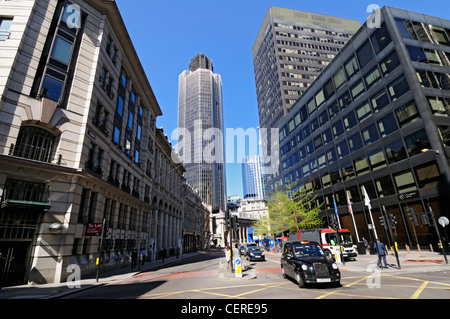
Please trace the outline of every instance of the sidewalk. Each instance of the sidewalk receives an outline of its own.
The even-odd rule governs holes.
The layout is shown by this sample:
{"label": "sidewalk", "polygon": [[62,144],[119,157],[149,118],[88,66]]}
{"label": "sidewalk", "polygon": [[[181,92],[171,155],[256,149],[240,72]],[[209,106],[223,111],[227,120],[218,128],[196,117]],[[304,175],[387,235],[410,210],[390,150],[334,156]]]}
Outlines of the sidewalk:
{"label": "sidewalk", "polygon": [[[137,265],[135,269],[130,269],[130,265],[123,267],[106,271],[100,271],[98,282],[97,282],[95,273],[84,279],[80,280],[80,288],[70,288],[67,282],[59,283],[55,283],[40,285],[26,285],[6,287],[0,292],[0,299],[49,299],[61,297],[69,294],[74,293],[101,285],[105,285],[114,282],[123,280],[154,269],[167,266],[181,259],[188,258],[203,252],[193,252],[184,254],[178,257],[174,256],[165,258],[164,263],[160,260],[146,262],[144,265],[140,264],[140,271]],[[74,282],[70,282],[70,284],[75,284]]]}

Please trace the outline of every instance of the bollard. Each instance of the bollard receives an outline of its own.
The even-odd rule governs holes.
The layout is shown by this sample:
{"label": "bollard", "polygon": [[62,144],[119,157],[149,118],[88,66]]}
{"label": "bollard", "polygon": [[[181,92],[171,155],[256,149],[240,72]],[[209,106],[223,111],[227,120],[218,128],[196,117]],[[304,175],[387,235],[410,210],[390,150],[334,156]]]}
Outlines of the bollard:
{"label": "bollard", "polygon": [[410,249],[408,245],[405,245],[407,253],[410,253]]}
{"label": "bollard", "polygon": [[434,252],[432,245],[433,244],[428,245],[430,246],[430,251],[433,252]]}
{"label": "bollard", "polygon": [[420,251],[420,246],[421,245],[417,244],[417,251],[420,252],[421,250]]}

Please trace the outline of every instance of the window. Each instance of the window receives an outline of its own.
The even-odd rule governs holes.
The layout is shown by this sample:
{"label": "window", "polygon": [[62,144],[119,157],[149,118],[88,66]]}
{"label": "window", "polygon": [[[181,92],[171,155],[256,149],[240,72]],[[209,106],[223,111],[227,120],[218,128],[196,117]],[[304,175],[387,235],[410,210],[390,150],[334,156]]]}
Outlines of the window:
{"label": "window", "polygon": [[384,108],[384,107],[390,103],[390,101],[386,93],[385,88],[383,88],[383,89],[374,95],[371,99],[371,103],[373,107],[375,113],[379,111]]}
{"label": "window", "polygon": [[369,166],[368,161],[366,157],[362,157],[355,159],[353,162],[355,168],[356,176],[360,176],[365,174],[369,172]]}
{"label": "window", "polygon": [[365,102],[365,103],[356,108],[356,114],[359,121],[360,122],[364,121],[366,119],[372,115],[371,107],[370,106],[369,102]]}
{"label": "window", "polygon": [[[72,22],[66,21],[73,13],[75,8],[71,6],[68,2],[60,2],[55,12],[55,16],[49,30],[55,30],[49,33],[44,46],[44,50],[38,65],[36,76],[31,91],[32,96],[47,98],[57,102],[62,107],[66,101],[66,97],[68,90],[66,87],[71,85],[73,74],[73,56],[76,56],[79,45],[78,41],[82,32],[82,28],[81,23],[74,28]],[[80,18],[76,23],[82,22],[82,14],[78,12]]]}
{"label": "window", "polygon": [[326,109],[325,111],[324,111],[318,116],[319,122],[321,126],[327,123],[329,119],[328,116]]}
{"label": "window", "polygon": [[346,90],[346,91],[340,98],[339,96],[338,102],[341,109],[342,110],[344,109],[351,104],[352,100],[351,102],[350,94],[348,90]]}
{"label": "window", "polygon": [[334,93],[334,89],[333,84],[331,79],[324,85],[323,90],[325,99],[328,100]]}
{"label": "window", "polygon": [[381,27],[376,29],[376,30],[371,37],[371,38],[374,48],[376,54],[380,53],[391,41],[391,39],[384,23],[380,26]]}
{"label": "window", "polygon": [[394,176],[395,185],[397,189],[397,193],[403,193],[410,192],[418,189],[417,188],[412,172],[409,170],[399,173],[394,175],[393,178]]}
{"label": "window", "polygon": [[13,19],[11,18],[4,18],[0,17],[0,40],[4,40],[9,39],[10,36],[10,32],[9,32]]}
{"label": "window", "polygon": [[436,26],[432,26],[431,29],[434,37],[439,44],[450,46],[450,41],[449,37],[446,33],[444,28]]}
{"label": "window", "polygon": [[334,148],[332,148],[326,151],[326,157],[329,164],[331,164],[337,160],[336,152]]}
{"label": "window", "polygon": [[380,198],[387,196],[394,195],[395,193],[395,189],[392,180],[390,176],[386,176],[375,180],[376,189]]}
{"label": "window", "polygon": [[407,158],[406,151],[402,140],[399,140],[395,142],[390,144],[385,147],[386,155],[387,160],[389,164],[392,164]]}
{"label": "window", "polygon": [[16,144],[13,151],[13,155],[16,156],[43,162],[51,163],[53,159],[54,155],[54,150],[55,136],[49,132],[41,128],[33,126],[22,126],[19,132]]}
{"label": "window", "polygon": [[405,77],[405,75],[401,76],[395,80],[387,87],[392,101],[396,100],[404,94],[409,91],[409,87]]}
{"label": "window", "polygon": [[69,61],[73,44],[59,36],[56,36],[52,51],[51,56],[66,64],[69,64]]}
{"label": "window", "polygon": [[335,138],[339,137],[344,131],[344,129],[341,121],[337,121],[332,127],[333,134]]}
{"label": "window", "polygon": [[355,100],[365,92],[364,84],[363,84],[362,80],[360,80],[351,88],[351,92],[353,100]]}
{"label": "window", "polygon": [[436,163],[429,163],[422,165],[423,166],[415,167],[414,169],[417,179],[420,188],[422,188],[432,186],[438,184],[440,179],[440,173]]}
{"label": "window", "polygon": [[307,102],[307,106],[309,114],[312,114],[314,111],[315,113],[316,107],[315,101],[316,100],[312,99],[311,100]]}
{"label": "window", "polygon": [[372,170],[376,170],[383,167],[387,166],[386,159],[382,149],[380,149],[368,155],[369,160]]}
{"label": "window", "polygon": [[338,106],[337,101],[334,101],[328,108],[328,112],[330,119],[334,118],[339,112],[339,104]]}
{"label": "window", "polygon": [[341,173],[343,181],[349,180],[350,179],[354,177],[355,177],[355,171],[353,166],[351,162],[350,163],[344,164],[341,169]]}
{"label": "window", "polygon": [[427,97],[433,115],[438,116],[448,116],[448,108],[450,104],[450,100],[446,100],[442,98],[438,97]]}
{"label": "window", "polygon": [[406,25],[403,19],[399,18],[395,18],[395,21],[397,25],[397,29],[398,29],[402,37],[408,39],[412,39],[412,35],[411,34],[406,26]]}
{"label": "window", "polygon": [[425,129],[420,129],[420,130],[405,137],[404,139],[407,151],[408,151],[409,156],[413,156],[419,154],[420,154],[422,149],[429,149],[431,148]]}
{"label": "window", "polygon": [[349,114],[343,117],[343,122],[345,130],[348,130],[356,126],[357,124],[357,122],[355,114],[352,110]]}
{"label": "window", "polygon": [[41,96],[50,99],[54,101],[58,101],[61,95],[64,84],[64,82],[49,76],[45,76],[43,81],[42,88]]}
{"label": "window", "polygon": [[334,84],[337,91],[342,88],[346,81],[345,76],[344,70],[341,68],[334,74],[333,79]]}
{"label": "window", "polygon": [[358,133],[354,134],[356,135],[351,136],[348,140],[349,146],[351,151],[353,152],[359,150],[363,145],[360,134]]}
{"label": "window", "polygon": [[347,141],[344,141],[342,142],[336,146],[337,153],[340,159],[348,155],[349,155],[349,149],[347,143]]}
{"label": "window", "polygon": [[322,89],[318,91],[315,95],[315,101],[318,109],[325,101],[325,99],[324,94]]}
{"label": "window", "polygon": [[367,90],[368,90],[377,83],[381,80],[381,74],[378,68],[378,66],[375,66],[375,68],[368,72],[368,74],[364,76],[364,79],[366,84]]}
{"label": "window", "polygon": [[381,137],[385,137],[390,134],[398,130],[398,126],[393,113],[391,113],[386,116],[377,122]]}
{"label": "window", "polygon": [[357,62],[356,57],[353,55],[344,65],[347,77],[349,80],[355,75],[356,75],[359,70],[359,68]]}
{"label": "window", "polygon": [[374,58],[374,54],[370,43],[368,39],[356,52],[361,68],[363,68]]}
{"label": "window", "polygon": [[392,51],[389,55],[384,58],[380,63],[380,66],[383,76],[386,77],[396,69],[400,64],[400,62],[397,55],[395,51]]}
{"label": "window", "polygon": [[400,127],[402,128],[418,119],[420,117],[415,104],[414,101],[412,101],[400,107],[396,110],[396,114]]}
{"label": "window", "polygon": [[364,143],[366,146],[378,140],[379,138],[378,132],[375,124],[371,124],[370,126],[365,129],[362,130],[361,134],[363,138]]}

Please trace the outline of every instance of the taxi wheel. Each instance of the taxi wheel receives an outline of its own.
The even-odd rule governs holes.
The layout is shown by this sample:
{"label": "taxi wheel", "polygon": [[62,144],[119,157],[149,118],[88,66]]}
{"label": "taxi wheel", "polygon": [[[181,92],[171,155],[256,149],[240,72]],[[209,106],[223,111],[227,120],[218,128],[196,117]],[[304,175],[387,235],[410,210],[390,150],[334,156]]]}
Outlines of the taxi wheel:
{"label": "taxi wheel", "polygon": [[299,288],[304,288],[305,286],[305,284],[299,273],[296,273],[296,281],[298,282]]}
{"label": "taxi wheel", "polygon": [[281,266],[281,270],[283,278],[287,278],[287,275],[286,274],[283,266]]}

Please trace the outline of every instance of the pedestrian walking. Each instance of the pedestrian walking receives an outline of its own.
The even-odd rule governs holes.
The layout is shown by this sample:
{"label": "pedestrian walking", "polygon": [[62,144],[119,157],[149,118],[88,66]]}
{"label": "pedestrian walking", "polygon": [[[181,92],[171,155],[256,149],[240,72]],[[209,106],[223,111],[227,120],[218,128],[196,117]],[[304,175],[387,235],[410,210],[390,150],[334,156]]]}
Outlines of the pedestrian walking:
{"label": "pedestrian walking", "polygon": [[368,246],[368,242],[366,238],[364,237],[362,237],[363,241],[363,244],[366,254],[369,247]]}
{"label": "pedestrian walking", "polygon": [[383,261],[386,269],[387,269],[386,254],[387,256],[388,252],[385,246],[380,240],[378,237],[377,240],[375,244],[375,249],[378,255],[378,260],[377,265],[381,268],[383,268],[382,265],[382,259]]}
{"label": "pedestrian walking", "polygon": [[146,260],[147,254],[145,249],[144,248],[141,252],[142,258],[142,265],[144,265],[144,263]]}
{"label": "pedestrian walking", "polygon": [[133,250],[132,254],[131,255],[131,269],[134,269],[136,267],[137,261],[137,250]]}

